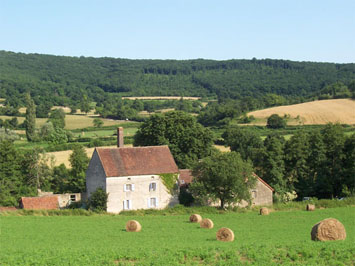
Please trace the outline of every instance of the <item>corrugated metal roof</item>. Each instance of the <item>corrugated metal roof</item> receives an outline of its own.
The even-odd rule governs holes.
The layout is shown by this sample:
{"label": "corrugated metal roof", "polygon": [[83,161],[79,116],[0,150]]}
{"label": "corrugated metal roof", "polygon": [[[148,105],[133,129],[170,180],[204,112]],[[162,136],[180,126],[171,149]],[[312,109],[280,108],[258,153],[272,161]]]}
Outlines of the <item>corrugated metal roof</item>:
{"label": "corrugated metal roof", "polygon": [[148,146],[146,147],[134,147],[112,148],[96,148],[99,157],[107,177],[114,177],[127,176],[172,173],[178,173],[178,168],[175,162],[168,146]]}

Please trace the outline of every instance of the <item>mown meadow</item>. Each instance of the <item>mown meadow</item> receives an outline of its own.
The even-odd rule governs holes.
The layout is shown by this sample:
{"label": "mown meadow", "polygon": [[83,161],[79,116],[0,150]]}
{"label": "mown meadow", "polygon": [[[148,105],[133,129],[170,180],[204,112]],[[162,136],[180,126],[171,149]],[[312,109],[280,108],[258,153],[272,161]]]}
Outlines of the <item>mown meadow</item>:
{"label": "mown meadow", "polygon": [[[108,215],[78,216],[16,216],[16,213],[8,216],[1,216],[1,231],[0,240],[1,246],[0,265],[202,265],[355,265],[355,206],[324,209],[318,209],[312,213],[301,210],[272,212],[269,216],[260,216],[255,210],[244,213],[202,213],[202,217],[212,219],[215,225],[213,229],[201,229],[198,224],[189,223],[189,215]],[[346,241],[320,242],[313,242],[310,238],[310,233],[312,226],[321,220],[330,217],[336,218],[344,224],[347,232],[347,237]],[[222,227],[229,227],[235,232],[235,242],[220,242],[216,240],[216,231]],[[142,224],[142,231],[137,233],[125,232],[125,223],[133,218]]]}

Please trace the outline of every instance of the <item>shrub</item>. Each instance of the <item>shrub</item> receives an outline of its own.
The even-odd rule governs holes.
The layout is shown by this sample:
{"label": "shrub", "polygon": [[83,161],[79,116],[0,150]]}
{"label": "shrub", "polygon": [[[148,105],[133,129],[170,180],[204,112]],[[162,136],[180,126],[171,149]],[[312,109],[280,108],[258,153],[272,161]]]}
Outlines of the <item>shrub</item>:
{"label": "shrub", "polygon": [[181,189],[180,187],[180,192],[178,197],[179,201],[179,203],[185,206],[191,206],[194,201],[194,199],[191,193],[188,192],[186,188],[182,187]]}
{"label": "shrub", "polygon": [[270,128],[274,129],[281,128],[285,128],[286,126],[286,120],[281,117],[280,116],[276,114],[272,114],[267,120],[267,127]]}
{"label": "shrub", "polygon": [[88,208],[89,210],[98,211],[106,211],[107,209],[107,203],[108,195],[102,188],[98,188],[91,196],[88,202]]}

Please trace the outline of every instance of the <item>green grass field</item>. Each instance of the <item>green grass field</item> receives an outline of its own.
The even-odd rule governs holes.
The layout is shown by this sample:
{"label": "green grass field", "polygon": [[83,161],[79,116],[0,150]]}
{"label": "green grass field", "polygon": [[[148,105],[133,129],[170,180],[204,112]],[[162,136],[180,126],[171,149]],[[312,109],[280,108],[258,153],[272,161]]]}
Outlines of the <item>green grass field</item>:
{"label": "green grass field", "polygon": [[[131,216],[122,215],[72,216],[1,216],[1,231],[0,240],[1,246],[0,265],[249,265],[355,265],[355,207],[341,207],[310,212],[302,211],[285,211],[273,212],[268,216],[259,216],[256,211],[243,213],[207,214],[202,217],[213,219],[215,225],[214,229],[201,229],[198,224],[188,223],[188,215],[165,216],[161,215]],[[314,242],[310,240],[311,227],[319,221],[330,217],[336,218],[344,224],[348,238],[344,241],[322,242]],[[235,242],[220,242],[216,240],[216,231],[222,227],[229,227],[235,232]],[[142,226],[142,231],[138,233],[125,232],[125,223],[131,219],[138,220]]]}

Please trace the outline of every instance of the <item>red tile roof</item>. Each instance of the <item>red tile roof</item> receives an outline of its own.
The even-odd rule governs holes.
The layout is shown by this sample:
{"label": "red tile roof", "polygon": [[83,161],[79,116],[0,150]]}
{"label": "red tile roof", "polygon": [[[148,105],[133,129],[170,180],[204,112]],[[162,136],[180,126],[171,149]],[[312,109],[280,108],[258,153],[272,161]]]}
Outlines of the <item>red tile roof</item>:
{"label": "red tile roof", "polygon": [[[194,178],[190,169],[181,169],[179,170],[180,174],[179,181],[180,181],[180,185],[187,185],[192,182],[193,177]],[[274,191],[274,189],[262,179],[254,173],[252,174],[262,183],[272,191]]]}
{"label": "red tile roof", "polygon": [[178,173],[178,168],[175,162],[168,146],[149,146],[145,147],[133,147],[111,148],[96,148],[96,150],[100,159],[107,177],[114,177],[127,176],[172,173]]}
{"label": "red tile roof", "polygon": [[180,185],[187,185],[191,183],[193,178],[192,174],[190,169],[179,169],[179,173],[180,173],[179,179]]}
{"label": "red tile roof", "polygon": [[59,208],[58,201],[58,197],[56,196],[45,196],[41,197],[21,197],[20,204],[20,208],[27,209],[41,209],[46,210],[57,209]]}

